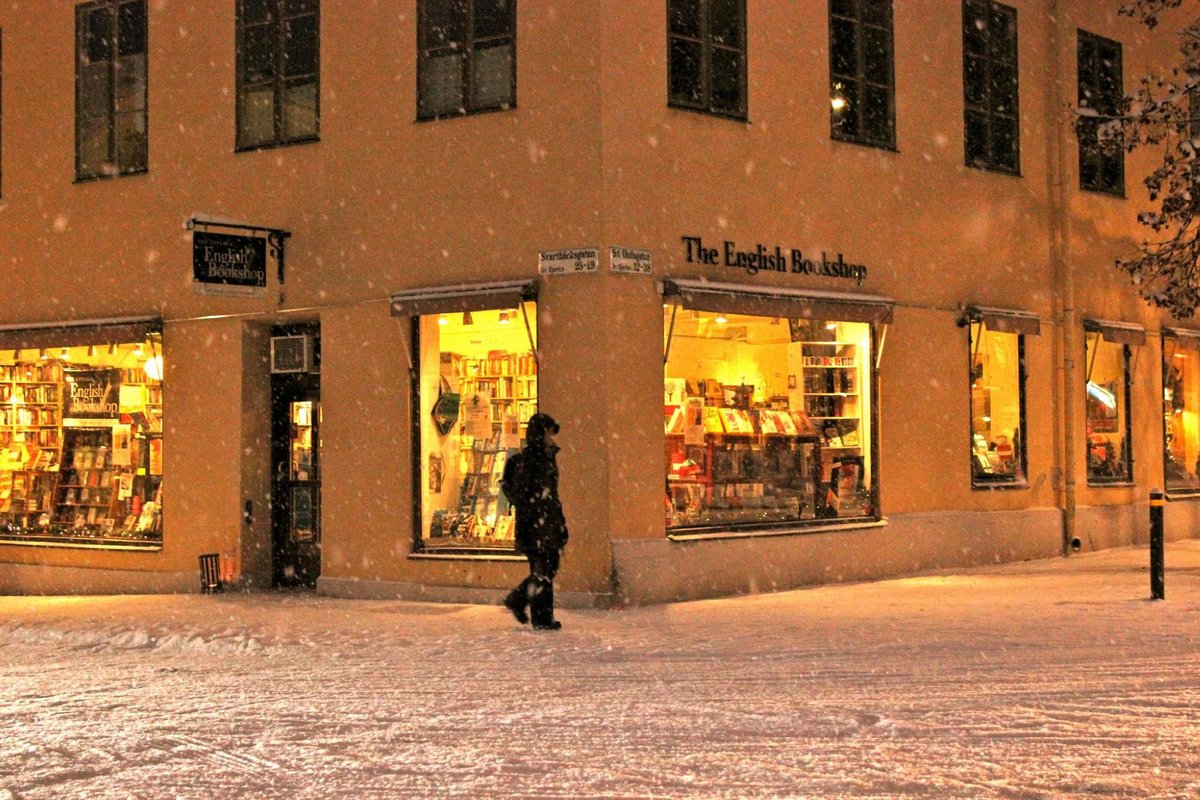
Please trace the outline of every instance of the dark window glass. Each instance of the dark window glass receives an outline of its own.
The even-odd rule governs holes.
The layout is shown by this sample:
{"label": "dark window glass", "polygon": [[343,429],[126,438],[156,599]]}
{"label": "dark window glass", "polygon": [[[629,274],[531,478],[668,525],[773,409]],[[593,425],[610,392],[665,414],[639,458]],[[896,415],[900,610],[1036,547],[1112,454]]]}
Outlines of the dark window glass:
{"label": "dark window glass", "polygon": [[895,148],[895,103],[892,0],[829,0],[831,133],[834,138],[888,148]]}
{"label": "dark window glass", "polygon": [[512,108],[516,101],[516,65],[515,60],[516,0],[421,0],[419,20],[418,85],[418,119],[428,119]]}
{"label": "dark window glass", "polygon": [[144,171],[147,167],[147,21],[145,0],[105,1],[77,6],[76,14],[76,179],[89,179]]}
{"label": "dark window glass", "polygon": [[315,140],[319,134],[319,101],[320,39],[319,0],[238,0],[238,25],[237,148],[245,149]]}
{"label": "dark window glass", "polygon": [[1120,43],[1079,30],[1077,44],[1078,100],[1081,115],[1076,125],[1079,148],[1079,167],[1081,188],[1120,196],[1124,195],[1124,177],[1123,148],[1119,131],[1113,136],[1106,135],[1106,126],[1121,111],[1123,92],[1122,63],[1122,47]]}
{"label": "dark window glass", "polygon": [[963,0],[964,91],[964,137],[965,159],[968,165],[996,171],[1019,173],[1019,132],[1017,14],[1016,9],[988,0]]}
{"label": "dark window glass", "polygon": [[746,115],[746,53],[745,49],[746,23],[745,0],[668,0],[668,77],[669,105],[743,119]]}

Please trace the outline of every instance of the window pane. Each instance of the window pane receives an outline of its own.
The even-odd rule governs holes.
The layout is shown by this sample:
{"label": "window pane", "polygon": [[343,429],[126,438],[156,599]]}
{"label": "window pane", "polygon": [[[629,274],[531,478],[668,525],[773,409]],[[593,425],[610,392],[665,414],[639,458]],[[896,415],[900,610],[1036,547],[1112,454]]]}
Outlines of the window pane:
{"label": "window pane", "polygon": [[452,43],[463,43],[467,35],[469,0],[424,0],[422,22],[423,30],[422,41],[425,48],[440,47]]}
{"label": "window pane", "polygon": [[241,0],[241,17],[242,23],[246,25],[267,22],[271,17],[271,9],[274,4],[273,0]]}
{"label": "window pane", "polygon": [[993,165],[997,168],[1015,172],[1019,171],[1018,154],[1018,126],[1016,118],[992,117],[992,153]]}
{"label": "window pane", "polygon": [[1164,356],[1169,360],[1163,365],[1164,383],[1163,395],[1165,476],[1168,490],[1200,490],[1200,352],[1179,349],[1170,338],[1164,341]]}
{"label": "window pane", "polygon": [[[421,543],[431,547],[460,547],[513,550],[513,509],[499,486],[507,458],[520,448],[528,420],[538,409],[538,370],[520,310],[490,309],[419,317],[420,406],[416,410],[420,426],[421,514]],[[524,314],[536,339],[536,305],[527,302]]]}
{"label": "window pane", "polygon": [[890,118],[889,99],[890,90],[886,87],[867,85],[863,89],[863,136],[873,142],[889,144],[893,141]]}
{"label": "window pane", "polygon": [[[6,449],[19,463],[0,473],[0,531],[8,543],[52,536],[61,544],[81,544],[89,547],[149,545],[158,550],[162,539],[161,486],[163,470],[162,449],[163,391],[161,381],[162,340],[156,334],[151,341],[135,342],[70,346],[60,359],[37,360],[37,350],[9,351],[0,361],[0,424],[11,442],[15,439],[21,446]],[[67,417],[87,421],[84,427],[62,426]],[[73,394],[70,386],[86,390]]]}
{"label": "window pane", "polygon": [[857,25],[849,20],[835,18],[830,21],[830,34],[831,64],[833,73],[840,76],[853,77],[857,75],[858,60],[857,51]]}
{"label": "window pane", "polygon": [[987,109],[987,64],[985,59],[973,56],[967,56],[964,65],[964,93],[966,105]]}
{"label": "window pane", "polygon": [[119,168],[123,172],[135,171],[145,169],[147,164],[146,114],[141,110],[117,115],[115,120],[116,130],[117,159]]}
{"label": "window pane", "polygon": [[669,76],[670,101],[693,105],[700,105],[704,102],[702,75],[702,44],[673,37],[670,43]]}
{"label": "window pane", "polygon": [[860,129],[859,120],[859,107],[858,84],[853,81],[837,81],[831,88],[831,96],[835,102],[832,109],[833,134],[850,138],[858,138]]}
{"label": "window pane", "polygon": [[146,56],[140,54],[121,58],[117,63],[117,74],[116,112],[139,110],[145,108],[146,96]]}
{"label": "window pane", "polygon": [[1015,11],[993,4],[991,9],[989,26],[990,30],[989,56],[994,59],[1007,60],[1011,65],[1016,63],[1016,40],[1017,36]]}
{"label": "window pane", "polygon": [[973,482],[977,484],[1024,481],[1022,449],[1024,445],[1021,417],[1022,386],[1019,338],[1018,334],[987,330],[981,323],[971,324],[971,444],[970,450]]}
{"label": "window pane", "polygon": [[1017,78],[1015,70],[1011,67],[1000,63],[993,63],[990,86],[991,90],[990,107],[995,114],[1011,115],[1015,114],[1017,107]]}
{"label": "window pane", "polygon": [[863,27],[861,32],[863,37],[863,80],[879,84],[889,84],[891,79],[890,58],[890,34],[886,29],[871,27]]}
{"label": "window pane", "polygon": [[741,22],[741,6],[744,0],[710,0],[710,27],[712,39],[714,43],[740,49],[742,45]]}
{"label": "window pane", "polygon": [[317,84],[314,80],[303,80],[298,82],[290,82],[285,88],[281,102],[283,137],[289,140],[316,136],[318,132],[317,109],[318,105]]}
{"label": "window pane", "polygon": [[861,19],[863,23],[881,26],[886,26],[890,27],[891,14],[890,13],[892,4],[890,0],[861,0],[862,6]]}
{"label": "window pane", "polygon": [[275,76],[275,42],[274,31],[271,26],[253,26],[243,30],[241,59],[242,83],[254,83],[273,80]]}
{"label": "window pane", "polygon": [[243,89],[239,104],[239,128],[238,145],[242,147],[253,146],[273,142],[275,138],[274,119],[274,92],[272,86],[259,86]]}
{"label": "window pane", "polygon": [[319,39],[318,34],[318,19],[316,15],[308,15],[284,21],[284,76],[316,74],[318,68]]}
{"label": "window pane", "polygon": [[714,48],[712,52],[712,105],[713,109],[734,113],[743,111],[742,92],[742,67],[743,61],[739,52]]}
{"label": "window pane", "polygon": [[511,43],[496,46],[476,49],[472,54],[471,63],[472,109],[507,107],[514,104],[513,89],[514,68]]}
{"label": "window pane", "polygon": [[136,0],[121,5],[118,9],[118,56],[125,56],[135,54],[142,54],[146,52],[146,9],[145,0]]}
{"label": "window pane", "polygon": [[79,177],[93,177],[110,173],[109,140],[109,127],[107,118],[82,118],[77,123],[78,169]]}
{"label": "window pane", "polygon": [[85,63],[96,63],[110,60],[112,56],[112,15],[109,7],[99,7],[87,13],[84,21],[83,40],[81,51]]}
{"label": "window pane", "polygon": [[857,18],[857,14],[854,0],[830,0],[830,14],[848,18]]}
{"label": "window pane", "polygon": [[668,0],[669,29],[670,33],[697,39],[702,38],[701,21],[701,0]]}
{"label": "window pane", "polygon": [[1090,365],[1090,377],[1086,385],[1086,401],[1087,473],[1089,482],[1130,481],[1129,462],[1131,455],[1127,438],[1127,426],[1128,412],[1126,386],[1128,363],[1125,346],[1106,341],[1093,332],[1086,336],[1086,364]]}
{"label": "window pane", "polygon": [[515,0],[475,0],[475,11],[473,37],[478,38],[506,35],[512,35],[514,26],[514,10]]}
{"label": "window pane", "polygon": [[[752,526],[793,521],[872,516],[875,512],[871,438],[870,325],[829,320],[789,319],[693,311],[676,317],[668,365],[664,371],[666,504],[668,528],[740,525]],[[664,311],[664,336],[671,324],[671,308]]]}
{"label": "window pane", "polygon": [[990,166],[991,156],[988,139],[988,117],[980,111],[966,110],[965,115],[965,150],[967,163],[976,166]]}
{"label": "window pane", "polygon": [[423,60],[420,76],[419,112],[422,117],[463,113],[463,55],[455,54],[432,56]]}
{"label": "window pane", "polygon": [[284,0],[283,9],[284,16],[294,16],[317,12],[319,7],[319,0]]}
{"label": "window pane", "polygon": [[964,50],[966,54],[985,55],[987,51],[987,43],[988,15],[986,9],[986,3],[974,2],[965,2],[964,7]]}
{"label": "window pane", "polygon": [[79,75],[79,114],[83,117],[93,118],[100,117],[107,117],[111,112],[112,93],[111,88],[111,74],[109,65],[105,62],[91,64],[82,68]]}

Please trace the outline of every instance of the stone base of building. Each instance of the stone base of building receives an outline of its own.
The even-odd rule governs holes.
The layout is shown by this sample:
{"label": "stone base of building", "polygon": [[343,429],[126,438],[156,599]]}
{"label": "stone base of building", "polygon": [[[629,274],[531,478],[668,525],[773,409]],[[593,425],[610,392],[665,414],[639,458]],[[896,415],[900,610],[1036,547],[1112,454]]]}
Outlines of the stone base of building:
{"label": "stone base of building", "polygon": [[0,594],[13,595],[88,595],[198,593],[200,589],[199,572],[167,572],[107,569],[8,563],[0,563]]}
{"label": "stone base of building", "polygon": [[[338,598],[383,600],[394,599],[412,601],[487,605],[500,605],[508,590],[502,589],[475,587],[427,585],[408,582],[367,580],[350,578],[322,577],[318,578],[317,590],[319,594]],[[606,594],[555,590],[555,606],[570,609],[605,609],[614,605],[612,595]]]}

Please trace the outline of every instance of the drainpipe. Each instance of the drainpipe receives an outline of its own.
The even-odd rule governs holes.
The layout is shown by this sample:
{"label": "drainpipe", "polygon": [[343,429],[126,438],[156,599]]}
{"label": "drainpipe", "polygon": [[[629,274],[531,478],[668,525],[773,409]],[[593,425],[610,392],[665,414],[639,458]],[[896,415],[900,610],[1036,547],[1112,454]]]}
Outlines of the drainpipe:
{"label": "drainpipe", "polygon": [[1059,330],[1059,380],[1055,382],[1056,405],[1055,422],[1061,425],[1061,446],[1057,453],[1060,482],[1059,501],[1062,514],[1062,553],[1067,555],[1078,549],[1076,502],[1076,394],[1079,387],[1076,372],[1076,344],[1077,319],[1074,278],[1070,263],[1068,194],[1066,182],[1069,173],[1068,144],[1071,128],[1064,116],[1068,101],[1064,93],[1065,80],[1063,51],[1064,37],[1069,31],[1062,1],[1049,0],[1047,14],[1049,20],[1047,49],[1048,53],[1046,104],[1048,175],[1048,199],[1051,271],[1055,281],[1054,314]]}

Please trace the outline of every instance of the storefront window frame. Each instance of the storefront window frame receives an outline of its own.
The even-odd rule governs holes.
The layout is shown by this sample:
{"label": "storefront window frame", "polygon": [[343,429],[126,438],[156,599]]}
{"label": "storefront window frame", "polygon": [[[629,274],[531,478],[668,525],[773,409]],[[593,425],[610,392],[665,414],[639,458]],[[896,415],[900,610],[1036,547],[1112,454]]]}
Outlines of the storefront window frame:
{"label": "storefront window frame", "polygon": [[[870,329],[870,350],[867,368],[871,395],[869,414],[871,435],[868,447],[872,465],[870,499],[872,514],[867,515],[767,522],[732,522],[708,525],[663,527],[667,540],[685,541],[695,539],[788,534],[803,535],[820,533],[832,529],[878,525],[885,519],[881,508],[879,366],[887,332],[891,324],[893,300],[884,297],[825,292],[756,291],[751,287],[714,282],[677,279],[664,281],[662,285],[663,304],[672,306],[672,319],[679,309],[694,308],[686,301],[689,295],[711,295],[728,297],[734,305],[724,312],[761,316],[774,316],[760,311],[749,311],[736,307],[738,301],[769,304],[777,310],[780,303],[795,304],[795,319],[817,318],[828,314],[830,319],[837,319],[835,308],[874,309],[879,319],[849,319],[840,321],[864,322]],[[664,341],[663,366],[668,364],[674,325],[669,323],[670,329]],[[666,432],[662,435],[665,448]]]}
{"label": "storefront window frame", "polygon": [[[533,314],[530,320],[531,350],[536,362],[538,354],[536,331],[539,318],[538,285],[535,280],[469,286],[433,288],[392,295],[392,315],[400,318],[403,326],[407,317],[410,400],[410,487],[412,494],[412,549],[409,557],[434,556],[448,558],[484,558],[494,560],[523,560],[514,548],[455,546],[429,546],[424,540],[423,521],[424,508],[422,499],[423,459],[421,372],[420,354],[421,350],[420,325],[421,317],[439,313],[484,311],[507,307],[515,297],[525,317],[525,304],[533,303]],[[540,368],[538,374],[540,403]]]}
{"label": "storefront window frame", "polygon": [[[157,317],[128,317],[30,325],[0,325],[0,349],[49,351],[57,348],[92,346],[98,347],[149,341],[152,357],[161,358],[166,349],[162,318]],[[49,547],[55,549],[96,550],[159,553],[163,550],[167,537],[165,512],[159,507],[153,530],[157,532],[157,538],[149,537],[124,541],[102,534],[73,534],[61,532],[23,533],[0,532],[0,547]],[[157,379],[159,391],[164,395],[165,377]],[[156,433],[160,440],[165,439],[165,430]],[[65,438],[60,440],[59,449],[65,449]],[[60,409],[60,429],[64,432],[69,429],[62,425]],[[87,428],[74,427],[70,430],[83,430]],[[164,476],[159,475],[159,488]]]}
{"label": "storefront window frame", "polygon": [[[1164,327],[1161,332],[1161,397],[1164,403],[1168,386],[1168,371],[1171,357],[1181,349],[1190,352],[1200,351],[1200,331],[1191,331]],[[1168,483],[1167,475],[1168,453],[1166,416],[1164,412],[1162,420],[1163,487],[1169,499],[1200,499],[1200,486],[1171,488]],[[1173,340],[1175,344],[1169,356],[1167,346],[1168,340]],[[1184,347],[1180,345],[1186,342],[1190,346]]]}
{"label": "storefront window frame", "polygon": [[969,437],[974,435],[974,403],[970,391],[973,380],[973,367],[975,352],[974,325],[983,325],[982,329],[1017,335],[1020,446],[1016,455],[1020,465],[1020,477],[1012,480],[980,480],[971,468],[972,490],[998,491],[1022,490],[1030,488],[1028,472],[1027,387],[1026,336],[1040,334],[1039,320],[1035,315],[1012,311],[969,307],[958,323],[967,330],[968,358],[968,432]]}
{"label": "storefront window frame", "polygon": [[1085,433],[1083,444],[1084,456],[1084,470],[1087,486],[1099,488],[1110,487],[1125,487],[1135,485],[1134,474],[1135,461],[1132,434],[1132,370],[1134,361],[1131,347],[1144,345],[1145,329],[1135,326],[1091,320],[1086,320],[1083,325],[1084,331],[1083,351],[1085,375],[1084,387],[1085,421],[1086,427],[1086,408],[1087,384],[1090,380],[1093,361],[1089,356],[1089,341],[1110,343],[1121,346],[1123,373],[1122,389],[1124,397],[1124,445],[1122,455],[1126,470],[1125,476],[1113,478],[1093,477],[1086,466],[1091,443]]}

